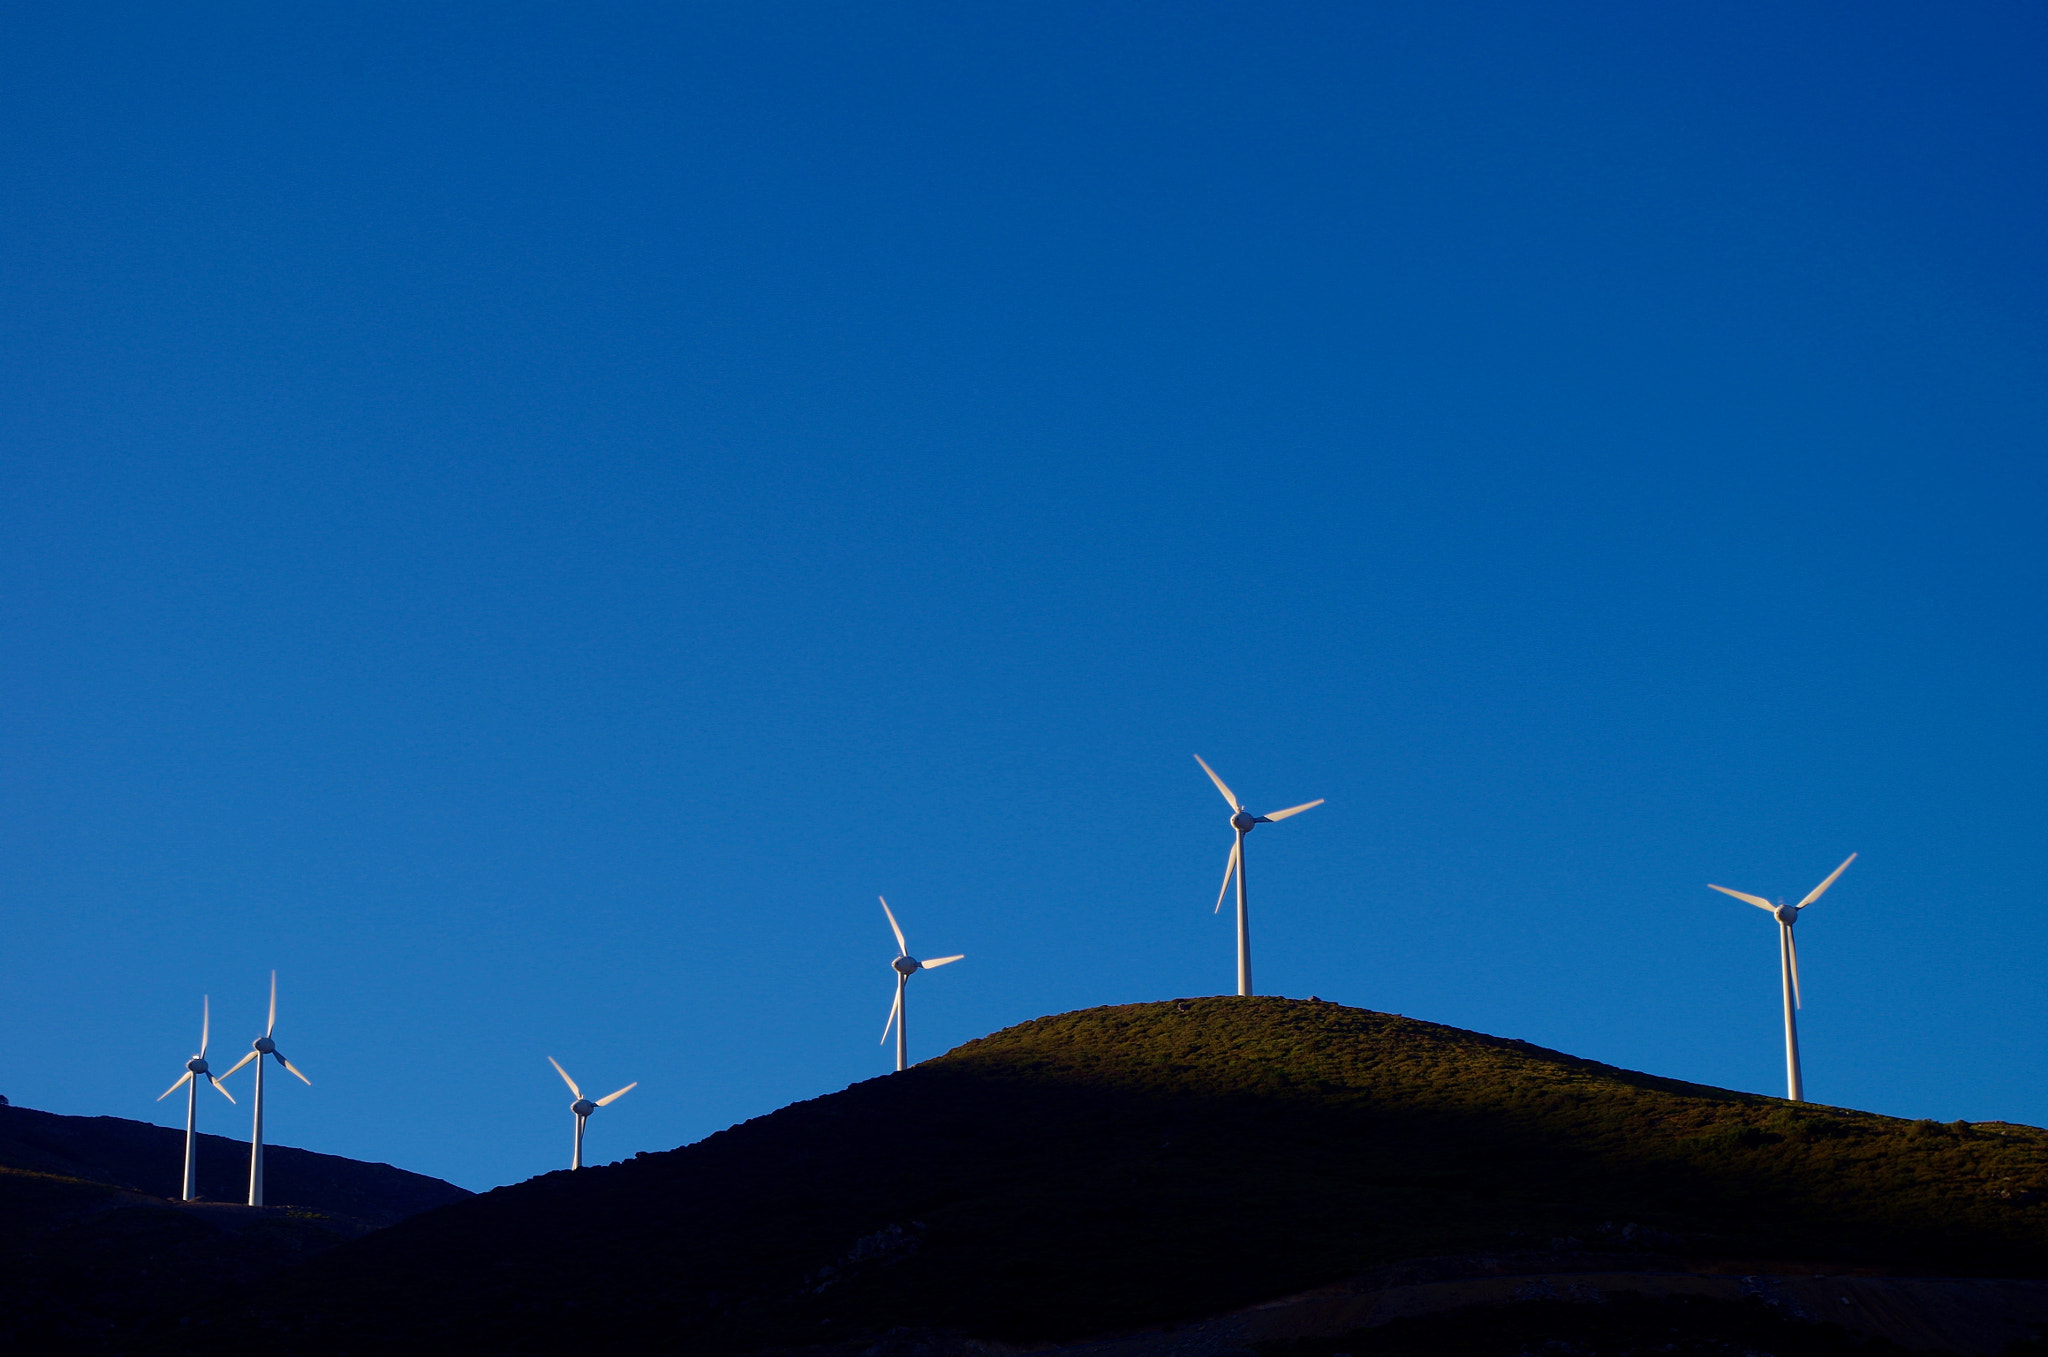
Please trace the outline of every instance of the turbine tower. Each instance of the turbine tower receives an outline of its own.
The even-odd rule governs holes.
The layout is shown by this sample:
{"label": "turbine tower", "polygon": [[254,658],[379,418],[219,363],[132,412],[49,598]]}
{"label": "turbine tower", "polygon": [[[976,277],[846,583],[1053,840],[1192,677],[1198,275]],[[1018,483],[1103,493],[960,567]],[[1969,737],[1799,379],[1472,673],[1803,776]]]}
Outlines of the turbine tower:
{"label": "turbine tower", "polygon": [[1244,867],[1244,843],[1246,835],[1258,824],[1278,821],[1323,804],[1322,798],[1265,815],[1252,815],[1218,775],[1196,754],[1196,759],[1233,810],[1230,823],[1235,833],[1235,839],[1226,861],[1226,873],[1213,913],[1218,912],[1235,874],[1237,884],[1237,993],[1242,996],[1252,996],[1247,890]]}
{"label": "turbine tower", "polygon": [[202,1023],[202,1037],[199,1051],[186,1062],[185,1073],[155,1101],[161,1101],[181,1087],[187,1087],[188,1097],[182,1200],[196,1200],[196,1089],[202,1079],[233,1103],[233,1098],[210,1071],[206,1058],[210,1033],[210,997],[203,996]]}
{"label": "turbine tower", "polygon": [[277,981],[275,969],[271,973],[269,1013],[265,1034],[252,1043],[252,1049],[221,1078],[228,1077],[252,1061],[256,1062],[253,1102],[253,1122],[248,1201],[249,1206],[264,1206],[263,1123],[265,1100],[263,1055],[273,1056],[279,1064],[310,1086],[310,1080],[278,1051],[273,1038],[277,1008]]}
{"label": "turbine tower", "polygon": [[1757,896],[1711,884],[1709,888],[1759,907],[1772,914],[1779,923],[1781,984],[1782,988],[1788,1094],[1788,1101],[1803,1101],[1803,1084],[1798,1049],[1795,1011],[1801,1007],[1796,950],[1793,929],[1800,911],[1818,899],[1856,858],[1857,854],[1853,853],[1796,905],[1786,905],[1781,897],[1777,905]]}
{"label": "turbine tower", "polygon": [[595,1110],[610,1104],[637,1086],[637,1080],[594,1102],[582,1095],[576,1083],[553,1057],[547,1059],[571,1090],[574,1100],[570,1108],[575,1118],[571,1170],[582,1168],[582,1149],[587,1119]]}
{"label": "turbine tower", "polygon": [[895,1069],[899,1072],[907,1067],[907,1051],[905,991],[909,978],[919,970],[936,968],[963,959],[963,954],[922,961],[909,955],[903,932],[884,898],[878,896],[899,946],[899,956],[890,964],[896,975],[896,996],[880,1042],[887,1043],[892,1025],[897,1036]]}

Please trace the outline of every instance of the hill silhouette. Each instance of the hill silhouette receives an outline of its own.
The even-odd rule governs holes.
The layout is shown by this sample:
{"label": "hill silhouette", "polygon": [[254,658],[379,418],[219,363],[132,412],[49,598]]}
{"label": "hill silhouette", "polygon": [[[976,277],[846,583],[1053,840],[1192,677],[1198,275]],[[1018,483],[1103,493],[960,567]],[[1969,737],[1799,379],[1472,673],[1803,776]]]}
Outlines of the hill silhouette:
{"label": "hill silhouette", "polygon": [[234,1204],[247,1178],[248,1145],[216,1136],[201,1136],[197,1154],[200,1186],[227,1201],[176,1202],[183,1166],[183,1131],[118,1118],[66,1116],[0,1105],[0,1345],[24,1351],[114,1338],[142,1323],[195,1310],[225,1288],[241,1286],[406,1217],[472,1195],[452,1184],[400,1169],[282,1146],[266,1146],[266,1187],[275,1205],[258,1209]]}
{"label": "hill silhouette", "polygon": [[[74,1117],[0,1104],[0,1168],[104,1184],[160,1198],[176,1198],[182,1187],[184,1131],[117,1117]],[[271,1144],[265,1148],[265,1194],[273,1204],[353,1219],[369,1226],[382,1226],[473,1194],[448,1182],[393,1167]],[[245,1200],[249,1168],[249,1142],[203,1133],[197,1137],[197,1182],[202,1199],[233,1204]]]}
{"label": "hill silhouette", "polygon": [[786,1108],[674,1151],[505,1187],[342,1246],[280,1278],[258,1303],[191,1334],[195,1344],[314,1355],[368,1350],[538,1352],[572,1343],[736,1353],[933,1333],[1025,1343],[1202,1316],[1407,1260],[1594,1251],[1745,1263],[1756,1271],[1801,1260],[1981,1277],[2048,1277],[2048,1133],[2021,1126],[1918,1123],[1681,1083],[1430,1023],[1314,1001],[1231,997],[1098,1008],[1023,1023],[903,1072]]}

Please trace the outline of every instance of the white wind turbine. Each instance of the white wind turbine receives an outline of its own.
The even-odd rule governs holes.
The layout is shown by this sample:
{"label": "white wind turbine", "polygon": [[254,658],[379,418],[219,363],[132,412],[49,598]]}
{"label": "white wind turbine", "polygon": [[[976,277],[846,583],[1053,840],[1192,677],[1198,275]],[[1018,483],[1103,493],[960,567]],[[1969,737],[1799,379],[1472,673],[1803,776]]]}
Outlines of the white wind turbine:
{"label": "white wind turbine", "polygon": [[1711,884],[1709,888],[1754,905],[1773,914],[1779,925],[1781,978],[1785,1035],[1788,1100],[1803,1101],[1803,1085],[1798,1049],[1795,1012],[1801,1006],[1796,948],[1793,930],[1799,912],[1819,898],[1855,859],[1857,854],[1853,853],[1796,905],[1786,905],[1781,898],[1777,905],[1757,896]]}
{"label": "white wind turbine", "polygon": [[610,1104],[637,1086],[637,1080],[594,1102],[583,1095],[575,1082],[553,1057],[547,1059],[571,1090],[574,1100],[571,1107],[575,1120],[571,1170],[582,1168],[582,1150],[587,1118],[597,1109]]}
{"label": "white wind turbine", "polygon": [[1237,884],[1237,994],[1247,997],[1253,993],[1251,976],[1247,889],[1244,868],[1244,843],[1246,835],[1258,824],[1281,820],[1325,803],[1322,798],[1265,815],[1252,815],[1217,774],[1196,754],[1197,761],[1233,810],[1230,823],[1235,832],[1235,839],[1226,862],[1226,872],[1213,913],[1218,912],[1235,874]]}
{"label": "white wind turbine", "polygon": [[185,1073],[155,1101],[161,1101],[181,1087],[187,1087],[188,1099],[182,1200],[196,1200],[196,1089],[202,1079],[233,1103],[233,1098],[210,1071],[206,1058],[210,1034],[210,997],[203,995],[202,1037],[199,1051],[186,1062]]}
{"label": "white wind turbine", "polygon": [[275,969],[271,974],[269,1012],[265,1033],[251,1044],[253,1049],[220,1078],[227,1078],[252,1061],[256,1061],[248,1206],[264,1206],[263,1123],[265,1101],[263,1056],[270,1055],[281,1065],[310,1087],[310,1080],[278,1051],[273,1038],[277,1008],[277,978]]}
{"label": "white wind turbine", "polygon": [[964,958],[962,954],[921,961],[909,955],[904,935],[885,899],[878,896],[899,946],[899,956],[890,964],[896,975],[896,996],[880,1042],[887,1043],[892,1024],[897,1036],[895,1069],[900,1072],[907,1067],[907,1050],[905,992],[908,980],[917,971],[946,965]]}

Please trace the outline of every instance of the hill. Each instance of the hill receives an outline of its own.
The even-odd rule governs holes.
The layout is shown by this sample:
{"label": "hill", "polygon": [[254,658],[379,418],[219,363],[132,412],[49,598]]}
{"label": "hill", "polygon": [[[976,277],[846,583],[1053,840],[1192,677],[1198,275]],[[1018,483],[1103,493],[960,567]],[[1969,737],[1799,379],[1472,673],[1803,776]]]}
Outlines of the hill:
{"label": "hill", "polygon": [[266,1147],[266,1186],[279,1205],[256,1209],[232,1203],[247,1175],[247,1144],[202,1135],[198,1151],[200,1185],[227,1202],[176,1202],[183,1164],[183,1132],[116,1117],[81,1118],[0,1105],[0,1345],[20,1350],[112,1339],[144,1321],[191,1314],[222,1291],[261,1280],[314,1255],[412,1215],[472,1195],[451,1184],[391,1167],[280,1146]]}
{"label": "hill", "polygon": [[[176,1198],[182,1185],[184,1131],[116,1117],[73,1117],[0,1104],[0,1168],[103,1184],[159,1198]],[[273,1204],[353,1219],[369,1226],[382,1226],[473,1194],[448,1182],[393,1167],[273,1144],[265,1147],[265,1194]],[[203,1133],[197,1139],[197,1180],[202,1199],[233,1204],[245,1199],[249,1168],[249,1142]]]}
{"label": "hill", "polygon": [[1809,1259],[1849,1268],[1988,1277],[2048,1277],[2048,1133],[2020,1126],[1917,1123],[1680,1083],[1448,1027],[1309,1000],[1216,998],[1093,1009],[1020,1024],[909,1070],[778,1111],[675,1151],[506,1187],[340,1247],[281,1278],[257,1304],[192,1335],[201,1344],[309,1354],[364,1350],[538,1352],[577,1342],[718,1353],[866,1342],[888,1332],[1031,1342],[1208,1315],[1406,1260],[1598,1253],[1760,1271]]}

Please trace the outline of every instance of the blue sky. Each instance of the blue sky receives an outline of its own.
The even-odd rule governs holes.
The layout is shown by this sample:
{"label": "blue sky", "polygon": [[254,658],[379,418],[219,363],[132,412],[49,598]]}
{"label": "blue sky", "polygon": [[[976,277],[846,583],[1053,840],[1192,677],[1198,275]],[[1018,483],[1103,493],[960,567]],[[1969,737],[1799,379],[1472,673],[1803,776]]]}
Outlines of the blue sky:
{"label": "blue sky", "polygon": [[[1863,856],[1801,925],[1808,1096],[1900,1115],[2048,1122],[2041,846],[2048,17],[2002,5],[1141,6],[1035,5],[8,7],[3,17],[2,442],[0,1092],[25,1106],[162,1120],[206,992],[229,1060],[260,1028],[266,972],[281,971],[280,1043],[315,1085],[273,1085],[272,1137],[489,1187],[564,1163],[571,1120],[548,1054],[598,1090],[642,1082],[592,1123],[593,1159],[667,1147],[888,1069],[886,892],[919,951],[968,957],[912,984],[914,1057],[1054,1010],[1229,990],[1232,930],[1210,911],[1230,836],[1198,751],[1259,809],[1329,799],[1251,840],[1259,987],[1400,1012],[1743,1090],[1783,1091],[1771,923],[1704,884],[1798,897],[1852,850]],[[217,1103],[204,1128],[242,1135],[245,1112]]]}

